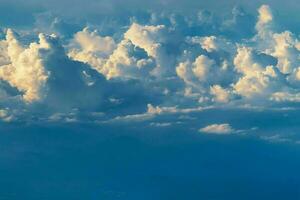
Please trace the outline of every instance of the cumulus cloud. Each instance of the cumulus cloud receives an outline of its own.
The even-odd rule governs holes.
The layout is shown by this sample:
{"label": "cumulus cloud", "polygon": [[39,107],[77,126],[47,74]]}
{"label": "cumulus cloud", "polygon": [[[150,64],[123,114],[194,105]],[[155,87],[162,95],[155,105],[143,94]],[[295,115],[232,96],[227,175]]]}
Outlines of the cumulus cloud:
{"label": "cumulus cloud", "polygon": [[167,70],[168,60],[163,45],[166,35],[166,31],[165,26],[161,25],[155,26],[143,26],[136,23],[133,23],[125,33],[120,43],[116,45],[113,39],[110,36],[102,37],[96,32],[90,32],[86,29],[75,34],[74,39],[75,43],[79,44],[80,49],[71,49],[69,56],[73,59],[87,63],[94,67],[98,71],[104,75],[109,79],[116,77],[123,78],[143,78],[152,75],[159,75]]}
{"label": "cumulus cloud", "polygon": [[[30,44],[27,48],[22,47],[12,32],[13,31],[8,30],[6,39],[8,44],[7,50],[11,63],[0,68],[0,77],[12,86],[17,88],[21,93],[25,93],[22,96],[25,102],[31,103],[44,100],[50,103],[55,103],[57,107],[67,106],[63,102],[72,104],[75,101],[76,97],[78,101],[87,101],[91,102],[86,92],[93,88],[95,84],[92,75],[93,72],[88,68],[84,69],[84,65],[69,60],[66,56],[63,48],[60,44],[57,37],[40,34],[38,43],[34,42]],[[93,95],[94,99],[97,95]],[[63,105],[59,105],[60,102]]]}
{"label": "cumulus cloud", "polygon": [[210,89],[210,93],[214,96],[213,100],[217,102],[224,103],[228,103],[230,100],[231,96],[230,91],[227,90],[223,88],[219,85],[213,85]]}
{"label": "cumulus cloud", "polygon": [[276,33],[273,35],[274,45],[273,52],[270,54],[272,55],[278,59],[278,67],[281,72],[285,74],[287,74],[292,73],[294,69],[298,67],[300,63],[299,60],[298,53],[299,55],[299,43],[297,39],[295,39],[292,33],[288,31],[287,31],[280,33]]}
{"label": "cumulus cloud", "polygon": [[[104,75],[107,79],[116,78],[139,78],[144,77],[149,74],[154,67],[154,49],[151,50],[151,44],[141,46],[137,45],[138,41],[143,41],[143,38],[139,39],[133,38],[134,45],[130,39],[124,38],[119,44],[115,44],[114,39],[108,36],[102,37],[96,32],[89,32],[88,29],[84,29],[84,30],[75,34],[74,41],[75,45],[79,43],[79,48],[72,48],[69,53],[69,56],[73,59],[86,63],[90,65],[99,72]],[[147,52],[150,55],[146,55]]]}
{"label": "cumulus cloud", "polygon": [[8,82],[11,86],[16,87],[19,91],[24,93],[23,97],[25,101],[30,102],[38,100],[43,98],[43,91],[45,88],[45,84],[48,78],[49,73],[44,67],[42,58],[43,50],[47,51],[51,46],[47,43],[45,35],[41,34],[39,36],[39,43],[33,43],[27,48],[23,48],[16,38],[12,30],[8,29],[6,37],[7,48],[6,51],[9,58],[9,64],[3,65],[0,69],[0,78]]}
{"label": "cumulus cloud", "polygon": [[256,28],[260,37],[265,38],[268,36],[269,36],[269,30],[271,23],[273,19],[273,15],[271,10],[269,6],[267,5],[263,5],[258,9],[259,17],[258,15],[258,20],[256,26]]}
{"label": "cumulus cloud", "polygon": [[209,134],[228,135],[226,134],[230,134],[235,132],[235,131],[229,124],[225,123],[226,124],[212,124],[207,126],[200,129],[198,130],[201,132]]}
{"label": "cumulus cloud", "polygon": [[[236,29],[240,22],[238,18],[249,19],[247,14],[243,9],[235,8],[229,17],[225,18],[223,22],[217,22],[217,17],[208,11],[199,11],[197,17],[185,16],[176,13],[150,12],[142,16],[134,16],[125,22],[114,21],[116,27],[108,30],[107,26],[94,26],[90,23],[88,28],[72,33],[72,37],[64,37],[61,31],[58,36],[53,34],[38,34],[38,39],[35,32],[21,31],[16,34],[9,28],[0,41],[0,106],[6,108],[14,103],[24,110],[36,109],[44,106],[56,120],[66,112],[76,108],[98,112],[104,112],[112,118],[124,119],[151,118],[158,115],[197,112],[205,107],[224,106],[237,106],[248,105],[248,107],[265,106],[281,106],[283,102],[298,102],[300,90],[300,68],[299,55],[300,45],[298,37],[289,30],[280,32],[275,29],[276,17],[269,6],[263,5],[258,8],[257,22],[251,27],[257,31],[250,38],[248,33],[244,38],[234,35],[230,36],[229,32],[235,33],[232,28]],[[143,110],[148,103],[147,111],[143,114]]]}
{"label": "cumulus cloud", "polygon": [[74,38],[75,42],[79,44],[83,51],[83,52],[90,53],[97,53],[100,55],[98,56],[106,57],[111,54],[116,47],[116,44],[113,38],[108,36],[102,37],[96,32],[98,31],[89,31],[88,28],[84,28],[82,31],[78,32],[74,35]]}
{"label": "cumulus cloud", "polygon": [[[109,107],[115,103],[108,100],[112,98],[122,98],[126,99],[131,98],[137,87],[130,83],[122,85],[123,88],[132,87],[130,92],[127,92],[127,96],[123,96],[123,91],[121,90],[118,82],[108,82],[103,75],[99,73],[91,67],[83,63],[72,60],[67,56],[64,48],[60,42],[59,38],[53,35],[49,35],[39,34],[38,42],[32,42],[28,45],[22,45],[12,31],[8,29],[6,37],[7,48],[6,49],[9,60],[9,64],[2,65],[0,68],[0,78],[12,87],[17,89],[18,94],[11,94],[17,97],[21,95],[22,99],[25,104],[23,105],[24,109],[39,109],[42,105],[44,112],[59,110],[63,111],[75,108],[88,109],[95,109],[101,107],[105,104]],[[2,89],[3,97],[9,96],[4,87]],[[14,102],[17,104],[22,104],[22,102]],[[98,49],[95,46],[90,49]],[[110,91],[112,89],[115,91]]]}
{"label": "cumulus cloud", "polygon": [[154,75],[159,76],[167,72],[169,72],[170,65],[170,61],[165,49],[164,44],[165,41],[167,36],[167,31],[165,26],[163,25],[151,26],[143,26],[136,23],[133,23],[124,35],[124,38],[130,40],[134,45],[143,49],[147,52],[148,56],[149,56],[155,59],[157,65],[156,66],[155,70],[153,72]]}
{"label": "cumulus cloud", "polygon": [[136,23],[133,23],[124,35],[124,37],[132,42],[133,44],[142,48],[146,51],[149,56],[155,57],[159,56],[159,51],[161,47],[161,46],[160,42],[164,40],[164,36],[163,31],[165,31],[165,26],[161,25],[155,26],[143,26]]}
{"label": "cumulus cloud", "polygon": [[212,36],[199,37],[195,36],[188,39],[189,42],[196,44],[200,44],[201,48],[207,51],[207,52],[222,51],[227,51],[231,52],[234,51],[234,45],[229,41],[225,39],[220,37]]}
{"label": "cumulus cloud", "polygon": [[177,74],[184,82],[197,88],[198,87],[204,86],[221,83],[222,81],[228,77],[229,76],[226,76],[229,72],[225,65],[223,66],[218,66],[214,60],[205,55],[199,55],[195,60],[191,62],[192,61],[188,60],[184,62],[180,62],[178,66],[176,68],[176,72]]}
{"label": "cumulus cloud", "polygon": [[237,55],[234,59],[234,63],[236,71],[242,74],[238,81],[234,84],[234,88],[237,93],[248,98],[256,97],[261,96],[267,96],[271,94],[275,91],[280,90],[282,86],[283,88],[285,83],[283,74],[279,70],[276,66],[278,61],[273,57],[269,55],[263,53],[259,53],[248,47],[239,47],[237,51]]}

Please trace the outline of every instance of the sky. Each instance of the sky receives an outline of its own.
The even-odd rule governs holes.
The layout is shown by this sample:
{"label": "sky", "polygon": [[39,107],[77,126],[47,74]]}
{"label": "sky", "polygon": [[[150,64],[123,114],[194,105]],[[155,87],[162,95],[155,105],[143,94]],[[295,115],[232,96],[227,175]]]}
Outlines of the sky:
{"label": "sky", "polygon": [[50,199],[131,199],[208,199],[224,200],[245,199],[300,199],[300,134],[300,73],[299,4],[294,0],[286,0],[283,6],[280,0],[259,1],[231,0],[194,1],[162,0],[147,2],[135,0],[27,0],[0,0],[0,199]]}

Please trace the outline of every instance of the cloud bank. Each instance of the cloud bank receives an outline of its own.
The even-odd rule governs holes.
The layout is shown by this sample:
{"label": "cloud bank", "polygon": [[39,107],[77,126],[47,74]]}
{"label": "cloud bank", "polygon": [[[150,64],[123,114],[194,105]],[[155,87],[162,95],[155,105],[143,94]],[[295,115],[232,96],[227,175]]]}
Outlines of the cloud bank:
{"label": "cloud bank", "polygon": [[[237,6],[233,9],[231,18],[224,18],[221,24],[210,11],[200,10],[196,18],[190,15],[184,16],[177,13],[157,12],[147,13],[143,16],[135,15],[127,22],[114,22],[119,29],[96,25],[82,26],[80,31],[60,19],[56,18],[51,22],[51,15],[43,14],[33,31],[2,27],[3,36],[0,42],[0,107],[2,111],[1,118],[5,121],[28,119],[34,116],[42,120],[54,119],[53,116],[64,116],[74,112],[83,119],[101,121],[118,120],[142,117],[149,118],[166,113],[186,113],[204,110],[201,108],[262,108],[267,109],[274,108],[283,109],[287,107],[297,108],[300,101],[300,66],[299,57],[300,45],[298,37],[289,30],[279,30],[274,13],[269,5],[261,5],[257,10],[257,16],[252,16]],[[252,35],[241,31],[246,28],[253,29]],[[243,21],[249,21],[256,18],[256,22],[252,24]],[[94,113],[102,113],[97,120]],[[48,21],[52,23],[50,27],[45,27]],[[41,30],[48,32],[36,34]]]}

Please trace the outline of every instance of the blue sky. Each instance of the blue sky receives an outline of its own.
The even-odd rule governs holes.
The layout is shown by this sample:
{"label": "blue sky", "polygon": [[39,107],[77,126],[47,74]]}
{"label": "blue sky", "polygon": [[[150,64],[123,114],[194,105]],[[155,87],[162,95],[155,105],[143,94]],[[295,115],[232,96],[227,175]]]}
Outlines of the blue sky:
{"label": "blue sky", "polygon": [[193,1],[162,0],[150,2],[132,0],[90,0],[86,1],[80,0],[41,1],[1,0],[0,6],[0,199],[172,199],[296,199],[300,197],[299,164],[299,145],[300,73],[299,6],[295,0],[287,0],[284,5],[278,0],[260,1]]}

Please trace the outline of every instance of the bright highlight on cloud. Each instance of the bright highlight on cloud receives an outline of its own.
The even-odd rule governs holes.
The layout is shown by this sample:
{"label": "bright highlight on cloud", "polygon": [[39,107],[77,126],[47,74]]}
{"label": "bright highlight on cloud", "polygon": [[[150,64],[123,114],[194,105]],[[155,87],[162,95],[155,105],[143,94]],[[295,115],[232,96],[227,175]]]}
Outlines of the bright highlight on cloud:
{"label": "bright highlight on cloud", "polygon": [[[173,14],[152,13],[149,18],[141,19],[135,15],[127,26],[119,25],[119,30],[109,31],[104,27],[91,26],[75,32],[69,37],[64,35],[62,29],[68,26],[55,18],[54,34],[37,34],[19,30],[3,29],[4,36],[0,43],[0,108],[6,112],[23,113],[30,115],[40,106],[47,108],[45,113],[41,112],[44,118],[60,113],[76,111],[77,114],[97,112],[102,113],[107,116],[106,120],[139,115],[147,110],[146,116],[154,116],[161,113],[151,113],[156,108],[174,108],[174,110],[193,110],[208,107],[249,108],[259,106],[263,108],[294,106],[300,101],[300,65],[299,58],[300,44],[297,36],[289,31],[279,31],[275,28],[276,21],[269,5],[263,5],[258,8],[256,25],[251,26],[255,32],[252,36],[246,35],[242,38],[240,31],[244,28],[238,26],[240,22],[236,16],[248,16],[241,10],[235,8],[233,19],[225,19],[222,25],[209,30],[217,23],[211,14],[204,12],[199,12],[198,18],[185,17]],[[213,127],[227,130],[231,130],[227,124]]]}

